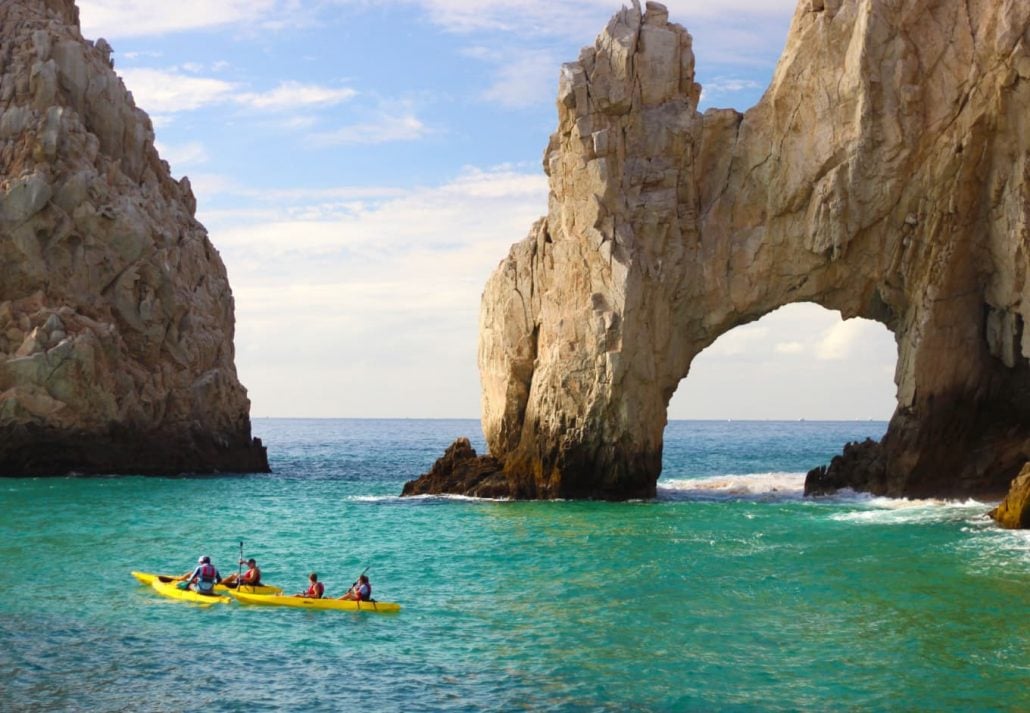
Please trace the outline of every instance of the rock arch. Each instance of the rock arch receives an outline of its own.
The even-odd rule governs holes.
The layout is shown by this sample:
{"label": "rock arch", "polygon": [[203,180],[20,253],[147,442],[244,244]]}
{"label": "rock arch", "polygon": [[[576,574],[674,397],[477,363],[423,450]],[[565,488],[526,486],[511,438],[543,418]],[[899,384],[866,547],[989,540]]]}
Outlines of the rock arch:
{"label": "rock arch", "polygon": [[504,467],[494,478],[516,497],[647,497],[656,489],[668,400],[694,357],[720,335],[786,304],[805,301],[885,324],[898,341],[898,406],[882,444],[850,451],[808,480],[813,491],[845,484],[897,495],[1001,492],[1030,454],[1030,335],[1022,327],[1030,313],[1027,279],[1030,154],[1030,6],[1021,2],[801,0],[770,88],[745,115],[731,110],[698,111],[691,36],[656,2],[624,8],[577,61],[561,67],[557,127],[543,159],[550,183],[548,214],[509,252],[485,287],[481,313],[479,359],[483,389],[483,427],[491,453]]}

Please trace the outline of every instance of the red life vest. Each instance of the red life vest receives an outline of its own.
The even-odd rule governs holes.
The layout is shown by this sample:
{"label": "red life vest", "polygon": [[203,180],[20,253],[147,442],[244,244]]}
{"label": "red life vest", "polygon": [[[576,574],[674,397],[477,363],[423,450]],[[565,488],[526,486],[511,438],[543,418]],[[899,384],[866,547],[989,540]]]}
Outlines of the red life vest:
{"label": "red life vest", "polygon": [[212,564],[209,563],[201,565],[199,573],[199,580],[206,582],[210,582],[216,580],[216,570]]}
{"label": "red life vest", "polygon": [[324,592],[324,585],[320,582],[316,582],[311,584],[306,592],[306,596],[313,598],[321,598]]}

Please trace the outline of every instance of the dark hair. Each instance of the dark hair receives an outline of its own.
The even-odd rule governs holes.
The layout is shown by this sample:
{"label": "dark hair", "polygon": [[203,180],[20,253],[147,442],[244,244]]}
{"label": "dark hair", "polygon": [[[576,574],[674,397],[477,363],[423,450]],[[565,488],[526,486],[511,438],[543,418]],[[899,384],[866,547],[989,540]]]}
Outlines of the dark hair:
{"label": "dark hair", "polygon": [[313,581],[317,581],[317,573],[313,572],[309,574],[309,580]]}
{"label": "dark hair", "polygon": [[361,574],[359,577],[359,581],[365,583],[369,581],[367,576],[365,574]]}
{"label": "dark hair", "polygon": [[247,560],[247,564],[255,564],[256,566],[256,560],[253,558],[251,558]]}

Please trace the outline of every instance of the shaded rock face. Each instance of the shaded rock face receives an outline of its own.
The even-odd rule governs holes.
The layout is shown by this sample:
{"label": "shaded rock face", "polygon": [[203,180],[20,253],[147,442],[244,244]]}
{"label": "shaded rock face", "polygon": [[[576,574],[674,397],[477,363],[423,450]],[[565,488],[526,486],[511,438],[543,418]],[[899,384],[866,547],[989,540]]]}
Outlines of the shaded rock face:
{"label": "shaded rock face", "polygon": [[405,483],[402,495],[409,496],[447,492],[457,492],[471,496],[485,498],[508,497],[512,495],[502,470],[501,463],[490,456],[478,456],[468,439],[463,437],[456,440],[436,462],[430,471],[419,478]]}
{"label": "shaded rock face", "polygon": [[112,472],[267,471],[265,448],[251,438],[247,394],[236,377],[233,346],[234,304],[223,264],[194,215],[195,201],[186,178],[176,183],[155,150],[153,126],[113,71],[109,44],[85,41],[78,30],[78,12],[71,0],[9,0],[0,7],[0,475]]}
{"label": "shaded rock face", "polygon": [[502,461],[511,490],[539,497],[646,497],[655,493],[668,403],[695,356],[726,332],[790,303],[808,302],[885,324],[897,338],[897,407],[884,440],[857,459],[842,458],[832,482],[891,495],[949,495],[1001,493],[1030,454],[1030,294],[1027,281],[1030,156],[1030,4],[1016,0],[820,0],[801,0],[770,88],[748,113],[714,109],[699,114],[690,35],[658,3],[636,4],[616,15],[593,45],[560,71],[557,127],[543,160],[551,184],[548,213],[499,265],[483,292],[479,344],[484,430],[491,454]]}
{"label": "shaded rock face", "polygon": [[1028,463],[1013,481],[1007,495],[1000,505],[988,514],[1001,526],[1008,529],[1030,529],[1030,463]]}

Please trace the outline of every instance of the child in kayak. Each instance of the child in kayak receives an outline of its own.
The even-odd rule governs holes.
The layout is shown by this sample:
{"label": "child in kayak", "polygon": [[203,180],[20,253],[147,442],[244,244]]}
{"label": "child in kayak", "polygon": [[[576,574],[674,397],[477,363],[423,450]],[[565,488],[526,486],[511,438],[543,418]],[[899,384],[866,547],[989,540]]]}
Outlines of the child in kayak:
{"label": "child in kayak", "polygon": [[308,598],[322,599],[324,592],[324,585],[318,581],[317,573],[313,572],[309,576],[309,580],[310,584],[308,588],[305,592],[298,593],[296,596]]}

